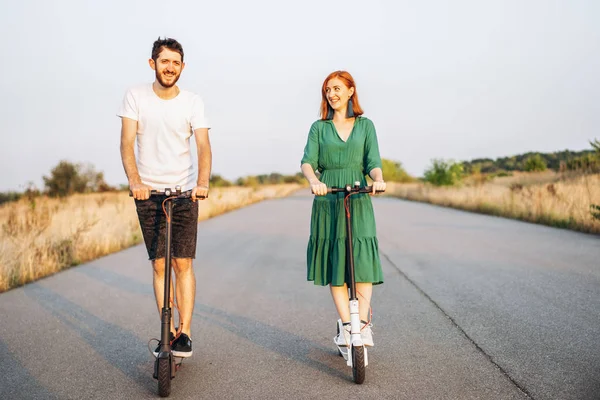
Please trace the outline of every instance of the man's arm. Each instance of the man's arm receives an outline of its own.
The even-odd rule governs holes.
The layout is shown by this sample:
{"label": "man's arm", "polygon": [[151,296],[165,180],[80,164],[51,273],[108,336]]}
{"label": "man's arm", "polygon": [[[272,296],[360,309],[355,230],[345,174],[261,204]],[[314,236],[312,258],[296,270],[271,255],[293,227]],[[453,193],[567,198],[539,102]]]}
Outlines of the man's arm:
{"label": "man's arm", "polygon": [[121,140],[120,149],[123,166],[127,177],[130,189],[133,193],[133,197],[140,200],[149,199],[151,187],[142,183],[137,167],[135,157],[134,147],[137,131],[137,121],[122,116]]}
{"label": "man's arm", "polygon": [[193,189],[192,198],[195,201],[197,197],[203,196],[207,198],[208,194],[210,177],[211,173],[212,157],[211,147],[208,133],[209,129],[207,128],[197,128],[194,132],[197,148],[198,170],[197,186]]}

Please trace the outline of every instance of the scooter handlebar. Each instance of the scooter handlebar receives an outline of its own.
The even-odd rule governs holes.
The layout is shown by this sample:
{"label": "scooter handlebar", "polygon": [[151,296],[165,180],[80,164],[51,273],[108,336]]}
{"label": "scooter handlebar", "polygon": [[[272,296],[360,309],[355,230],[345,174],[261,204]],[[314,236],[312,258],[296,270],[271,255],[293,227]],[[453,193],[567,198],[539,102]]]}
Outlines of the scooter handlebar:
{"label": "scooter handlebar", "polygon": [[[370,193],[374,192],[372,186],[359,187],[355,186],[347,185],[344,187],[333,187],[327,188],[327,192],[330,193],[343,193],[341,192],[348,193]],[[383,190],[377,190],[376,193],[382,193],[385,191]]]}
{"label": "scooter handlebar", "polygon": [[[154,190],[154,189],[150,191],[150,196],[161,196],[174,197],[177,199],[184,199],[192,197],[192,191],[191,189],[184,192],[181,192],[177,190],[173,190],[168,188],[161,190]],[[198,196],[195,198],[201,199],[205,199],[207,196]],[[129,196],[131,197],[134,195],[130,189]]]}

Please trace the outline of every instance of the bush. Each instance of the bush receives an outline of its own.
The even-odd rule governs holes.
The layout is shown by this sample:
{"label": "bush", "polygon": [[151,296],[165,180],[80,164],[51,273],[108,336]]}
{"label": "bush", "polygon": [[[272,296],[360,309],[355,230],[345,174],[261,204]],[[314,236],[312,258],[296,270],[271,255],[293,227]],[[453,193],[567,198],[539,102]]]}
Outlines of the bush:
{"label": "bush", "polygon": [[600,141],[597,139],[589,142],[595,152],[586,154],[568,161],[566,164],[566,169],[586,172],[589,173],[596,173],[600,172]]}
{"label": "bush", "polygon": [[210,179],[210,186],[213,187],[227,187],[232,186],[232,183],[229,181],[220,176],[215,174]]}
{"label": "bush", "polygon": [[17,192],[11,192],[0,192],[0,204],[2,204],[8,202],[19,200],[21,198],[22,194]]}
{"label": "bush", "polygon": [[251,187],[255,187],[253,188],[259,187],[260,183],[259,179],[255,176],[246,176],[248,177],[240,178],[236,181],[236,185],[240,186]]}
{"label": "bush", "polygon": [[284,180],[283,178],[284,183],[292,183],[303,184],[306,182],[303,174],[301,172],[294,175],[290,175],[284,176]]}
{"label": "bush", "polygon": [[425,181],[437,186],[450,186],[458,184],[462,179],[464,175],[463,167],[462,163],[458,163],[451,160],[447,161],[440,159],[434,159],[430,168],[425,171],[424,178]]}
{"label": "bush", "polygon": [[566,163],[566,167],[568,170],[581,171],[585,172],[594,173],[600,172],[600,157],[593,154],[586,154],[586,155],[578,157],[572,160],[570,160]]}
{"label": "bush", "polygon": [[600,206],[595,204],[591,204],[590,207],[590,212],[592,216],[595,220],[600,220]]}
{"label": "bush", "polygon": [[264,174],[255,176],[251,176],[241,177],[236,180],[235,184],[239,186],[243,186],[256,187],[260,185],[273,185],[287,183],[299,183],[301,184],[305,182],[304,177],[302,173],[298,173],[294,175],[283,175],[279,173],[272,173],[268,175]]}

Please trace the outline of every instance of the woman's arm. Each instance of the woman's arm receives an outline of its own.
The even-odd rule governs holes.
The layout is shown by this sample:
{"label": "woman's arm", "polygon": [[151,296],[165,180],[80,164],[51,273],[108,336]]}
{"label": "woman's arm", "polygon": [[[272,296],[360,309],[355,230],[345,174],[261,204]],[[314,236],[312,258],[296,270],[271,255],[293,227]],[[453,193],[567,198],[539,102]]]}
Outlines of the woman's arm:
{"label": "woman's arm", "polygon": [[305,163],[301,165],[301,170],[303,174],[309,183],[311,187],[312,192],[316,195],[327,195],[327,189],[326,185],[319,180],[314,172],[312,167],[309,163]]}
{"label": "woman's arm", "polygon": [[372,186],[373,190],[372,194],[376,194],[377,191],[385,191],[386,187],[386,184],[383,178],[383,173],[381,168],[374,168],[370,171],[369,175],[372,179],[373,180],[373,184]]}
{"label": "woman's arm", "polygon": [[373,180],[374,181],[378,181],[382,182],[383,180],[383,173],[381,168],[374,168],[370,171],[369,175]]}

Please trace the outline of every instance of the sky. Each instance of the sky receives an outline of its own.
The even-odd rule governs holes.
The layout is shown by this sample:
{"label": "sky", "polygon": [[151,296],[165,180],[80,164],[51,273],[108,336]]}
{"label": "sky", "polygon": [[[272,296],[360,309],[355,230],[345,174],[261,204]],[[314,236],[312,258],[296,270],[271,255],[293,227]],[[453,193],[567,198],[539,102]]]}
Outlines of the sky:
{"label": "sky", "polygon": [[41,189],[42,179],[61,160],[92,165],[113,185],[127,183],[119,153],[120,121],[116,114],[127,87],[154,80],[154,74],[148,65],[152,44],[158,37],[173,37],[183,44],[186,66],[177,85],[201,95],[212,125],[213,172],[231,180],[250,175],[298,172],[310,124],[319,118],[320,88],[326,76],[334,70],[347,70],[354,76],[364,115],[375,123],[381,156],[401,163],[410,174],[419,177],[435,158],[462,161],[509,156],[532,151],[546,152],[590,149],[589,141],[600,137],[600,4],[595,0],[456,0],[390,1],[269,0],[239,1],[71,0],[0,0],[0,34],[4,42],[0,73],[0,132],[4,146],[0,146],[0,191],[22,191],[30,181]]}

